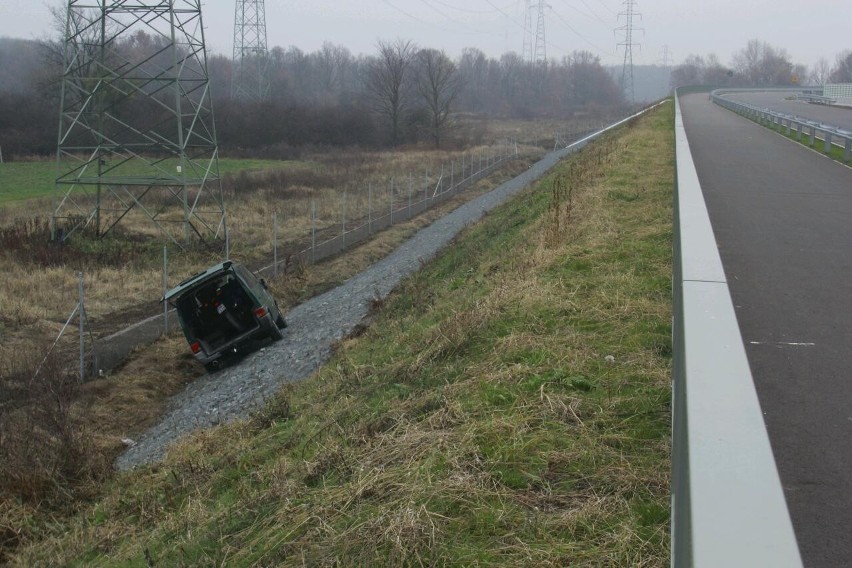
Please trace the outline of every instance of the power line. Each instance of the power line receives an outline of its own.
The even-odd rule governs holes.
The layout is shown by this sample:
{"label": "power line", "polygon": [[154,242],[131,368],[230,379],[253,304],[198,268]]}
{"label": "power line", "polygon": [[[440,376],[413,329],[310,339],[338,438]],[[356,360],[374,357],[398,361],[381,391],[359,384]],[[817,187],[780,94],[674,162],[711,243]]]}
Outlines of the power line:
{"label": "power line", "polygon": [[[477,14],[481,15],[498,13],[500,11],[498,9],[486,10],[476,10],[458,7],[448,3],[441,0],[431,0],[447,8],[461,12],[473,14]],[[512,6],[510,4],[507,8]]]}
{"label": "power line", "polygon": [[426,21],[402,9],[390,2],[390,0],[381,0],[386,4],[404,15],[414,20],[424,24],[431,25],[436,25]]}
{"label": "power line", "polygon": [[434,11],[446,19],[451,21],[464,27],[469,31],[484,35],[499,35],[492,32],[488,32],[484,31],[471,27],[465,22],[463,22],[452,17],[443,12],[431,4],[429,0],[421,0],[421,2]]}
{"label": "power line", "polygon": [[551,7],[551,10],[556,17],[560,20],[565,27],[566,27],[578,37],[584,41],[593,48],[602,53],[607,53],[607,52],[594,43],[585,36],[578,31],[562,16]]}
{"label": "power line", "polygon": [[591,14],[590,14],[563,0],[563,4],[567,7],[585,17],[591,20],[596,20],[606,25],[609,25],[609,23],[603,20],[600,16],[595,13],[586,5],[587,9],[588,7]]}

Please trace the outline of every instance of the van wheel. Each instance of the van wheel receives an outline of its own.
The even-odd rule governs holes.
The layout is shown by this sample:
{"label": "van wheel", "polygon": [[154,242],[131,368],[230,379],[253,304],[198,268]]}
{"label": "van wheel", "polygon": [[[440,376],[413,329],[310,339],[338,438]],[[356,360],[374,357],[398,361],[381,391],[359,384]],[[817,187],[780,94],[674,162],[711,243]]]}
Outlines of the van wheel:
{"label": "van wheel", "polygon": [[221,368],[218,362],[213,362],[209,363],[203,364],[208,374],[212,374],[216,372]]}
{"label": "van wheel", "polygon": [[281,313],[280,314],[280,310],[276,318],[275,323],[278,329],[283,329],[287,327],[287,323],[285,319]]}
{"label": "van wheel", "polygon": [[272,326],[269,335],[273,342],[279,341],[279,340],[283,339],[283,334],[280,329],[276,326]]}

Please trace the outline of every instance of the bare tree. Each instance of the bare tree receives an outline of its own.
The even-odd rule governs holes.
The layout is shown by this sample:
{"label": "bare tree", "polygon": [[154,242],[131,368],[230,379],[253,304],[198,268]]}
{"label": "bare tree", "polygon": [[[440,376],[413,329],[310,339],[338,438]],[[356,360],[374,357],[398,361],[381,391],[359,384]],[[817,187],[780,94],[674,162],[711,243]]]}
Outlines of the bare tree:
{"label": "bare tree", "polygon": [[778,85],[792,84],[793,66],[786,51],[782,49],[777,49],[766,43],[755,39],[749,41],[746,47],[734,55],[733,61],[734,67],[740,76],[744,78],[748,84],[755,86]]}
{"label": "bare tree", "polygon": [[821,57],[816,63],[809,77],[809,82],[813,84],[823,86],[828,80],[831,72],[829,63],[825,57]]}
{"label": "bare tree", "polygon": [[455,64],[444,52],[433,49],[424,49],[418,53],[418,71],[417,90],[428,113],[430,134],[436,148],[440,147],[442,136],[449,125],[452,107],[462,88],[462,84]]}
{"label": "bare tree", "polygon": [[848,83],[852,82],[852,51],[847,50],[837,55],[836,59],[836,63],[830,74],[829,80],[833,83]]}
{"label": "bare tree", "polygon": [[412,42],[399,39],[391,43],[379,41],[378,45],[379,53],[377,58],[371,61],[368,71],[367,82],[367,90],[375,112],[388,121],[390,125],[391,135],[391,142],[394,146],[399,143],[402,120],[410,105],[410,99],[408,86],[409,74],[416,48]]}

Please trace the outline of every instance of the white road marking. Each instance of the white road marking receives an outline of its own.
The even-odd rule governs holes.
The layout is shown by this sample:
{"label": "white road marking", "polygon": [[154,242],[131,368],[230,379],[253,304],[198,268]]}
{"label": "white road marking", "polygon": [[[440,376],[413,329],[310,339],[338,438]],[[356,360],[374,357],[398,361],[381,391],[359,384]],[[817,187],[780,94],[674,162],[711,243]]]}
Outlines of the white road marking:
{"label": "white road marking", "polygon": [[815,343],[805,342],[765,342],[751,341],[750,344],[755,345],[762,345],[785,346],[802,346],[806,347],[815,346]]}

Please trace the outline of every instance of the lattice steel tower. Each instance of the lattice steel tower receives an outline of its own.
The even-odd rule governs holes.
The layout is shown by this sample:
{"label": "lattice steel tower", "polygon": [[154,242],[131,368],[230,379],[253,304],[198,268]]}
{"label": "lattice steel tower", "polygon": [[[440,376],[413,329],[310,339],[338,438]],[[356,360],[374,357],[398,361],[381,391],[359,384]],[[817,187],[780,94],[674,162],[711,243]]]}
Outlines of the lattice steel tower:
{"label": "lattice steel tower", "polygon": [[634,16],[641,18],[641,14],[636,11],[636,0],[624,0],[623,4],[624,8],[618,15],[619,22],[623,17],[626,24],[615,29],[624,33],[624,40],[616,45],[619,47],[624,47],[624,59],[621,79],[620,84],[622,91],[629,99],[631,104],[635,104],[635,95],[633,65],[633,47],[640,47],[642,45],[634,42],[634,33],[641,30],[641,28],[636,28],[633,23]]}
{"label": "lattice steel tower", "polygon": [[63,240],[73,233],[89,228],[99,237],[106,235],[121,222],[127,231],[146,236],[158,231],[180,246],[196,237],[207,240],[223,236],[226,218],[219,174],[218,149],[210,93],[201,4],[201,0],[68,0],[57,156],[58,172],[51,226],[53,237]]}
{"label": "lattice steel tower", "polygon": [[533,61],[534,46],[533,35],[533,27],[532,0],[525,0],[524,23],[523,49],[522,56],[523,61],[529,63]]}
{"label": "lattice steel tower", "polygon": [[[524,61],[531,64],[542,64],[546,62],[547,58],[546,52],[545,21],[545,12],[551,6],[542,0],[537,1],[527,0],[525,6],[524,50],[523,55]],[[533,19],[535,19],[535,25],[533,25]]]}
{"label": "lattice steel tower", "polygon": [[236,5],[233,51],[232,97],[252,101],[264,101],[270,98],[270,86],[268,78],[268,51],[264,0],[237,0]]}

